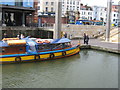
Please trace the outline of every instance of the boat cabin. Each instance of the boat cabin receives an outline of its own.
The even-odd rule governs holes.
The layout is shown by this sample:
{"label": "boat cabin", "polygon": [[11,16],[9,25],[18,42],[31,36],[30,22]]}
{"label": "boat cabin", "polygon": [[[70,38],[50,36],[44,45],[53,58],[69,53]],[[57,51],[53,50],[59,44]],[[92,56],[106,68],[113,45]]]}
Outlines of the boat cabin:
{"label": "boat cabin", "polygon": [[33,53],[47,51],[52,51],[50,50],[54,51],[52,50],[58,50],[67,48],[71,47],[71,43],[69,42],[72,41],[66,38],[62,38],[62,39],[51,40],[47,39],[49,40],[45,39],[36,39],[35,41],[31,40],[30,39],[26,40],[27,44],[26,48],[28,49],[26,49],[28,53]]}
{"label": "boat cabin", "polygon": [[12,40],[0,41],[0,48],[2,52],[0,52],[0,55],[5,55],[16,54],[20,54],[29,53],[27,54],[31,53],[35,53],[47,51],[59,50],[67,48],[70,48],[71,46],[70,40],[66,38],[59,39],[53,40],[39,39],[33,40],[29,38],[23,38],[25,39],[17,40]]}
{"label": "boat cabin", "polygon": [[24,40],[9,40],[7,41],[0,41],[0,51],[1,49],[0,55],[4,55],[17,54],[22,54],[26,52],[26,41]]}

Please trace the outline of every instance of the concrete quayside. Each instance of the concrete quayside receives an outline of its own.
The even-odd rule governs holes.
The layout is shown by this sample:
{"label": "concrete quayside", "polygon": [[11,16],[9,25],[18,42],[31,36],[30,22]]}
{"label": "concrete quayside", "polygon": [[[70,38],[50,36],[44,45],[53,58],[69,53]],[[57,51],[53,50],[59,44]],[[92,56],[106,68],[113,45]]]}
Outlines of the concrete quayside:
{"label": "concrete quayside", "polygon": [[76,44],[76,43],[80,42],[81,46],[79,47],[82,49],[91,49],[103,51],[113,53],[120,54],[120,48],[119,47],[120,43],[113,43],[109,42],[101,41],[98,39],[90,39],[89,44],[88,45],[84,44],[83,45],[83,40],[82,39],[80,40],[72,40],[72,44]]}

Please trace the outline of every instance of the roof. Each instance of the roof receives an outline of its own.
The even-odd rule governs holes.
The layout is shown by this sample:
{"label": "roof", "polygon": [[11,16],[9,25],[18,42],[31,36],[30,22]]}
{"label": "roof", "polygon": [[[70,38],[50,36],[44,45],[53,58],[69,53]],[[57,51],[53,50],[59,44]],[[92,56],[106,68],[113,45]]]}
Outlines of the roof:
{"label": "roof", "polygon": [[71,42],[71,40],[67,38],[60,38],[62,39],[57,39],[50,43],[62,43]]}
{"label": "roof", "polygon": [[35,11],[35,8],[29,7],[22,7],[10,5],[2,5],[2,7],[0,8],[5,9],[10,10],[8,9],[12,10],[16,10],[27,11]]}
{"label": "roof", "polygon": [[2,41],[0,41],[0,47],[7,47],[8,45],[6,42]]}

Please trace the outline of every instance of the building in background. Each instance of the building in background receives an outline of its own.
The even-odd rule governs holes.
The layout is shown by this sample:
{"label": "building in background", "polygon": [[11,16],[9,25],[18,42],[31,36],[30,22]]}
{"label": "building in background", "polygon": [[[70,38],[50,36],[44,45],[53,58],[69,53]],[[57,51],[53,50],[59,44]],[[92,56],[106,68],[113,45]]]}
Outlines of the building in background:
{"label": "building in background", "polygon": [[112,9],[111,22],[113,25],[118,26],[119,20],[120,22],[119,16],[118,9],[119,11],[120,5],[114,5],[113,4]]}
{"label": "building in background", "polygon": [[27,24],[26,17],[30,15],[31,13],[35,12],[34,6],[32,5],[34,5],[34,1],[33,0],[29,0],[29,3],[28,0],[13,0],[10,2],[8,2],[4,0],[2,0],[0,3],[2,6],[0,7],[2,11],[0,13],[2,13],[2,18],[0,20],[2,21],[0,21],[3,27],[4,26],[26,26]]}
{"label": "building in background", "polygon": [[55,13],[55,9],[56,5],[55,2],[56,4],[55,0],[38,0],[38,15],[54,15]]}
{"label": "building in background", "polygon": [[81,4],[80,11],[80,19],[85,20],[93,20],[93,10],[91,6],[89,6]]}
{"label": "building in background", "polygon": [[[49,14],[54,15],[55,13],[56,4],[54,3],[56,3],[55,0],[38,0],[38,15],[44,15],[42,14],[47,15],[51,15]],[[66,12],[69,11],[75,11],[75,12],[80,10],[80,1],[82,0],[62,0],[62,17],[66,16]]]}
{"label": "building in background", "polygon": [[107,8],[106,7],[94,6],[93,7],[93,20],[99,20],[105,22],[106,22],[107,18]]}

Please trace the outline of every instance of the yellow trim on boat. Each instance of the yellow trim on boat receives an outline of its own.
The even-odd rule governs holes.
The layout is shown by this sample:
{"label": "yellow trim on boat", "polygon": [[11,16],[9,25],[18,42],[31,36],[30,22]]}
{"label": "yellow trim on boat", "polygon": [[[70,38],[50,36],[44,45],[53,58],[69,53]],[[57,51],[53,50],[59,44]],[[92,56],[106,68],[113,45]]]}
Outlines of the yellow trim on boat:
{"label": "yellow trim on boat", "polygon": [[21,59],[22,61],[26,60],[30,60],[34,59],[34,58],[33,54],[32,56],[22,56]]}
{"label": "yellow trim on boat", "polygon": [[1,62],[6,61],[4,62],[11,61],[15,61],[15,58],[17,57],[8,57],[0,59],[1,60],[3,61]]}
{"label": "yellow trim on boat", "polygon": [[60,52],[56,53],[53,54],[56,56],[61,56],[63,54]]}
{"label": "yellow trim on boat", "polygon": [[45,55],[40,55],[40,58],[49,58],[50,54],[43,54]]}

